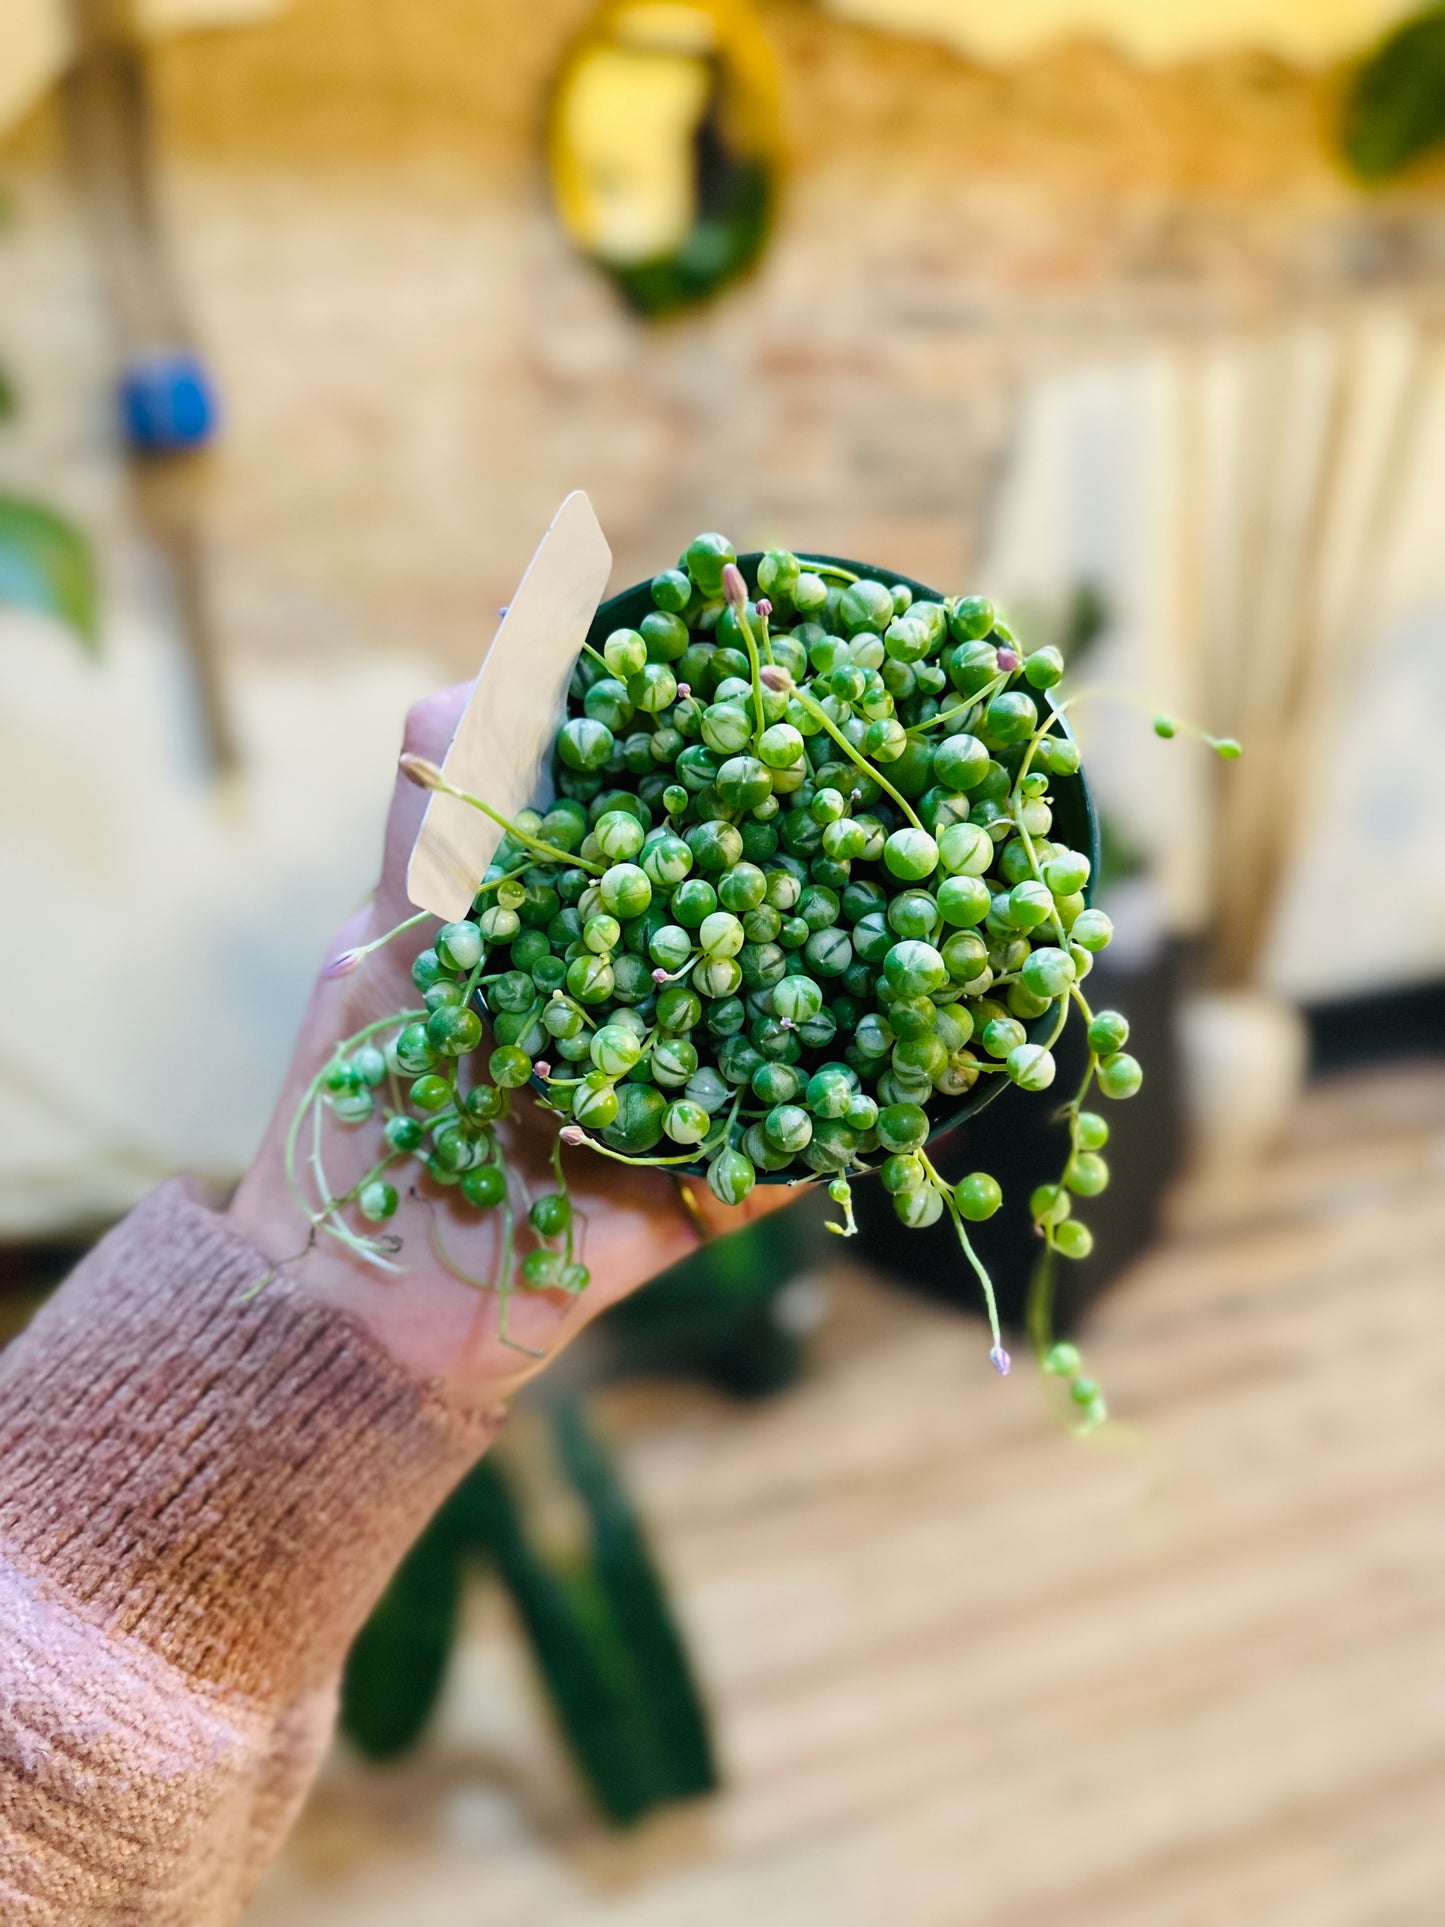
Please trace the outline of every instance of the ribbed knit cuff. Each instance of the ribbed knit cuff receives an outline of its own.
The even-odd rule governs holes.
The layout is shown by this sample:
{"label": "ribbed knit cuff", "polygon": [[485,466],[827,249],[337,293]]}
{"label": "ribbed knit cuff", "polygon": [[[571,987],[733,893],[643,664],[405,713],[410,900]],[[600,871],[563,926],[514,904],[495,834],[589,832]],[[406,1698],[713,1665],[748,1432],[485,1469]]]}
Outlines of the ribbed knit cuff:
{"label": "ribbed knit cuff", "polygon": [[461,1415],[404,1370],[360,1324],[279,1278],[248,1298],[269,1263],[180,1181],[162,1186],[90,1253],[23,1335],[0,1356],[0,1544],[16,1565],[64,1592],[84,1618],[141,1642],[194,1677],[262,1697],[288,1697],[328,1679],[410,1541],[495,1431],[500,1415]]}

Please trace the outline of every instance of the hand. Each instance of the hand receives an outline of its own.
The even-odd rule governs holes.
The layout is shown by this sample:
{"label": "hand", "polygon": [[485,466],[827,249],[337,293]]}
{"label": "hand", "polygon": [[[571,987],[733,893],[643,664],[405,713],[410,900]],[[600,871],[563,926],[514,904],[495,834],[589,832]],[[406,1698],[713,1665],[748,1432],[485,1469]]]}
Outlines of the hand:
{"label": "hand", "polygon": [[[398,1166],[401,1203],[385,1229],[401,1238],[400,1273],[381,1272],[325,1234],[308,1243],[308,1221],[286,1182],[284,1140],[309,1083],[341,1040],[388,1013],[419,1007],[409,967],[428,939],[424,925],[371,954],[350,974],[316,983],[281,1098],[262,1145],[230,1208],[231,1219],[266,1256],[306,1289],[359,1315],[401,1360],[466,1404],[492,1404],[505,1399],[597,1314],[695,1248],[704,1232],[734,1229],[789,1202],[787,1186],[759,1186],[741,1207],[722,1207],[703,1182],[688,1181],[692,1211],[663,1170],[627,1167],[579,1147],[564,1153],[573,1208],[585,1225],[581,1254],[593,1277],[582,1295],[514,1290],[509,1319],[511,1340],[545,1356],[540,1360],[500,1342],[498,1294],[461,1283],[434,1254],[433,1237],[469,1276],[490,1281],[500,1268],[502,1226],[498,1214],[472,1211],[451,1188],[435,1185],[415,1166]],[[372,902],[338,934],[335,952],[365,944],[414,914],[405,889],[406,868],[427,801],[425,793],[399,778],[388,818],[381,878]],[[512,1115],[501,1128],[520,1218],[531,1198],[554,1187],[549,1162],[558,1124],[522,1091],[512,1094]],[[379,1122],[343,1125],[327,1111],[325,1125],[325,1166],[333,1195],[345,1192],[377,1161]],[[404,749],[440,763],[471,689],[462,684],[418,702],[408,717]]]}

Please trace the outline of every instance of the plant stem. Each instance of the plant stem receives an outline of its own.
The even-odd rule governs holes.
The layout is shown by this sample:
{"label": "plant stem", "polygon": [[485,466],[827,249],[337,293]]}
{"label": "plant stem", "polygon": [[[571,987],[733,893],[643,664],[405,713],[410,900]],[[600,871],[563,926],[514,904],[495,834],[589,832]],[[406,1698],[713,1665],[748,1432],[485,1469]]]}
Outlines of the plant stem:
{"label": "plant stem", "polygon": [[794,693],[804,708],[817,719],[850,760],[893,799],[913,827],[922,831],[923,825],[907,801],[847,739],[817,702],[799,685],[795,684]]}
{"label": "plant stem", "polygon": [[954,1189],[940,1175],[924,1151],[920,1149],[918,1155],[930,1180],[941,1195],[949,1212],[962,1249],[979,1280],[983,1291],[991,1331],[995,1348],[1002,1350],[1002,1337],[994,1289],[990,1276],[974,1250],[967,1234],[962,1216],[958,1209]]}
{"label": "plant stem", "polygon": [[586,870],[599,877],[605,874],[605,867],[531,835],[512,822],[480,798],[451,784],[438,775],[431,780],[429,787],[463,802],[479,811],[498,825],[517,842],[547,860]]}
{"label": "plant stem", "polygon": [[430,918],[433,913],[423,910],[402,921],[384,934],[357,948],[354,954],[358,961],[390,942],[391,940]]}
{"label": "plant stem", "polygon": [[761,666],[757,645],[753,636],[745,600],[736,606],[736,618],[746,644],[750,664],[755,720],[755,728],[753,746],[755,752],[765,726],[762,687],[760,677]]}

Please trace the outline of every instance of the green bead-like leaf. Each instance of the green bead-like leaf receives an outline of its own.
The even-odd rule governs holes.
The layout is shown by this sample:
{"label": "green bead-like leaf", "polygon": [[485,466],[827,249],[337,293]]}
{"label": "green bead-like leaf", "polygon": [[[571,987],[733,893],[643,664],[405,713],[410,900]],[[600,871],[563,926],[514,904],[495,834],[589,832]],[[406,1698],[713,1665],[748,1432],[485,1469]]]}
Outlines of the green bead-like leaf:
{"label": "green bead-like leaf", "polygon": [[68,626],[93,652],[98,646],[98,603],[96,579],[90,549],[82,533],[72,524],[42,505],[0,494],[0,603],[25,608],[54,617]]}

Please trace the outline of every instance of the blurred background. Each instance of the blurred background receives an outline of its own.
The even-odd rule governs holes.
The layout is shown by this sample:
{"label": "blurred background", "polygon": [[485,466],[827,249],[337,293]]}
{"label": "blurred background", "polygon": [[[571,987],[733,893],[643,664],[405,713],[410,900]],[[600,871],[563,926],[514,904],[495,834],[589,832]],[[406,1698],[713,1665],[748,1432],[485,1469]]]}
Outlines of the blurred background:
{"label": "blurred background", "polygon": [[[1051,640],[1145,702],[1079,718],[1104,824],[1110,994],[1134,1019],[1146,1090],[1120,1117],[1095,1250],[1061,1300],[1117,1417],[1085,1443],[1058,1428],[1027,1371],[996,1382],[957,1262],[868,1213],[858,1246],[822,1238],[808,1204],[672,1274],[610,1319],[432,1526],[352,1655],[347,1732],[247,1927],[710,1921],[976,1923],[1437,1923],[1445,1914],[1445,1318],[1445,759],[1445,7],[1350,0],[540,0],[6,0],[0,32],[0,1314],[11,1331],[90,1239],[175,1168],[231,1184],[253,1151],[328,935],[368,889],[405,704],[436,682],[469,676],[560,497],[585,487],[615,550],[614,589],[657,571],[699,530],[851,556],[1000,603],[1029,641]],[[1017,1314],[1033,1258],[1020,1199],[1058,1160],[1044,1123],[1005,1099],[955,1154],[1005,1175],[1015,1205],[988,1229],[1004,1298]],[[1150,734],[1156,705],[1246,742],[1237,766]]]}

